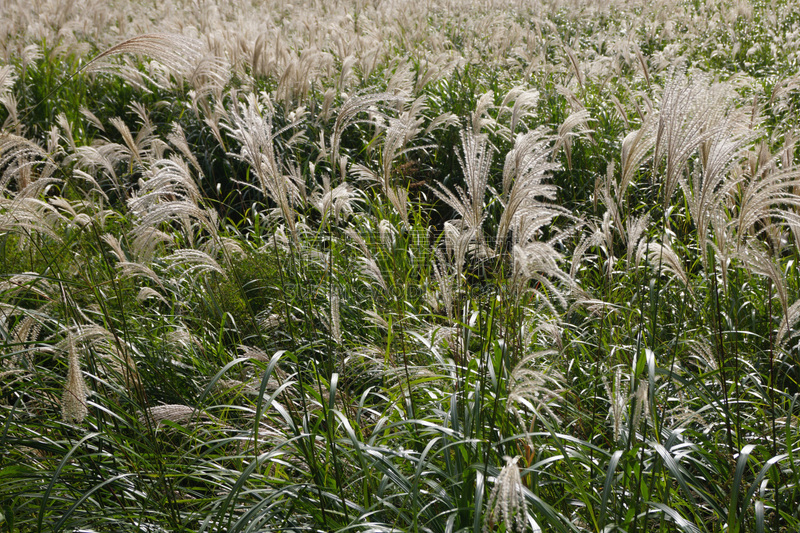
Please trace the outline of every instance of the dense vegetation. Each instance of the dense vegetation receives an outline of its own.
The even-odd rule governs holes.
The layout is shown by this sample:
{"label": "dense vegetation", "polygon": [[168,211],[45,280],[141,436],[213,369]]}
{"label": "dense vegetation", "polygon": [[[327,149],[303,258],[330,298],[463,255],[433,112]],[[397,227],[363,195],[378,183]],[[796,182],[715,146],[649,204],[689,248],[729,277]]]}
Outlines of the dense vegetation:
{"label": "dense vegetation", "polygon": [[432,531],[718,532],[797,531],[800,526],[800,272],[800,168],[797,164],[800,108],[800,5],[788,0],[617,1],[561,0],[330,0],[286,2],[11,0],[0,4],[0,532],[59,531]]}

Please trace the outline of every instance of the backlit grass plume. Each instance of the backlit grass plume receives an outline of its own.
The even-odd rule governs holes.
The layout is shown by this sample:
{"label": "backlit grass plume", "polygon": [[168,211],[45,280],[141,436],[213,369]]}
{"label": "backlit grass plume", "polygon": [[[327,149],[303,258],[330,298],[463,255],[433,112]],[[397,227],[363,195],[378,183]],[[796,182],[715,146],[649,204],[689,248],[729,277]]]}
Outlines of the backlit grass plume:
{"label": "backlit grass plume", "polygon": [[487,502],[488,511],[484,520],[483,533],[495,530],[501,520],[504,524],[506,531],[515,531],[522,533],[527,529],[527,507],[518,464],[520,456],[514,458],[505,457],[506,463],[496,478],[492,491]]}
{"label": "backlit grass plume", "polygon": [[66,422],[82,423],[85,418],[88,414],[88,408],[87,404],[88,396],[88,388],[85,382],[81,369],[80,359],[71,336],[68,341],[68,348],[67,350],[68,362],[67,374],[61,401],[62,417]]}

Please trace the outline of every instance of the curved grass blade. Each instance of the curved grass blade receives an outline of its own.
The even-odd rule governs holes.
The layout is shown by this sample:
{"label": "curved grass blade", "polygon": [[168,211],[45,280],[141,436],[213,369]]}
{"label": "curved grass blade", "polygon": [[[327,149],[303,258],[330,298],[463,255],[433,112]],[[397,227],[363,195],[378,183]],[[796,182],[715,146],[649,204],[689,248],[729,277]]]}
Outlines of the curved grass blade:
{"label": "curved grass blade", "polygon": [[115,476],[95,486],[85,493],[69,508],[55,525],[52,531],[55,533],[59,532],[67,520],[77,508],[93,494],[105,486],[113,482],[126,477],[132,476],[135,474],[128,473]]}
{"label": "curved grass blade", "polygon": [[601,498],[601,503],[599,519],[599,526],[605,529],[606,515],[609,498],[611,494],[611,488],[618,463],[623,454],[623,450],[617,450],[611,457],[607,470],[603,491]]}
{"label": "curved grass blade", "polygon": [[56,469],[50,482],[42,497],[41,505],[37,520],[37,530],[42,531],[43,522],[48,500],[55,484],[70,458],[78,449],[83,443],[90,439],[100,435],[99,433],[90,433],[84,437],[73,446],[64,457]]}

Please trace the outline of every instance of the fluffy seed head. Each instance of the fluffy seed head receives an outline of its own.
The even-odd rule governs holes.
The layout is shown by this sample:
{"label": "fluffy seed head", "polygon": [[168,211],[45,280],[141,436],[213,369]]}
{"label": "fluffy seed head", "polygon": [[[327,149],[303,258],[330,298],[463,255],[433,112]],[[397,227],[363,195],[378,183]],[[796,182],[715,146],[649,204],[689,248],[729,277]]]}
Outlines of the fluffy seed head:
{"label": "fluffy seed head", "polygon": [[506,464],[496,478],[494,487],[490,495],[488,503],[488,511],[485,517],[483,531],[485,533],[493,529],[498,520],[502,517],[506,527],[506,531],[511,531],[515,529],[520,533],[524,532],[527,514],[527,507],[524,497],[524,492],[519,469],[517,463],[520,457],[505,457]]}
{"label": "fluffy seed head", "polygon": [[80,424],[88,414],[87,403],[88,390],[82,375],[80,365],[80,361],[73,342],[70,337],[68,356],[68,366],[67,379],[62,398],[62,417],[67,423],[72,422]]}

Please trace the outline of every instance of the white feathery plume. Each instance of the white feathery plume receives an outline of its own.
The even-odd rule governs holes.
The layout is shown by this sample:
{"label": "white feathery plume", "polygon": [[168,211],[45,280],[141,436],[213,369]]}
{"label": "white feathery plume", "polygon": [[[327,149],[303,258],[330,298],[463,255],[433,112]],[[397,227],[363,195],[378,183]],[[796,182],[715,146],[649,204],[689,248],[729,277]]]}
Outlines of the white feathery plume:
{"label": "white feathery plume", "polygon": [[503,174],[503,196],[504,209],[499,222],[495,240],[495,253],[499,253],[502,248],[506,247],[506,241],[510,232],[517,244],[534,237],[541,227],[548,223],[558,214],[567,215],[566,211],[556,206],[543,203],[542,199],[555,200],[557,187],[543,182],[550,173],[560,168],[558,164],[551,161],[552,151],[549,145],[550,138],[544,135],[537,129],[522,135],[518,135],[514,147],[506,156]]}
{"label": "white feathery plume", "polygon": [[[510,109],[511,115],[511,120],[509,128],[509,132],[513,135],[523,118],[532,115],[538,103],[539,97],[539,91],[535,89],[526,89],[523,87],[515,87],[508,92],[500,106],[500,110],[498,116],[506,110]],[[513,106],[509,106],[512,100],[514,102]]]}
{"label": "white feathery plume", "polygon": [[[710,85],[702,75],[697,74],[697,79],[690,82],[684,73],[674,73],[664,89],[658,115],[654,160],[657,165],[664,159],[666,167],[663,179],[663,201],[665,206],[669,205],[689,159],[706,141],[722,134],[721,130],[732,125],[724,120],[733,97],[732,89],[728,86],[721,84]],[[725,162],[724,156],[716,167]]]}
{"label": "white feathery plume", "polygon": [[617,201],[621,202],[635,174],[644,163],[647,156],[650,155],[656,140],[655,133],[655,129],[657,122],[653,113],[648,113],[645,118],[640,128],[627,134],[623,140],[621,150],[621,176],[619,184],[616,191],[616,197]]}
{"label": "white feathery plume", "polygon": [[[477,137],[484,135],[484,129],[495,130],[498,124],[497,121],[488,115],[488,111],[493,108],[494,94],[491,90],[480,96],[476,103],[476,108],[471,117],[471,131],[469,131],[470,136]],[[463,141],[463,133],[462,135],[462,143]]]}
{"label": "white feathery plume", "polygon": [[361,265],[361,273],[372,279],[386,292],[388,292],[388,286],[376,261],[371,256],[359,257],[358,261]]}
{"label": "white feathery plume", "polygon": [[735,256],[748,271],[766,278],[771,282],[780,303],[783,316],[786,317],[790,316],[789,303],[789,289],[783,272],[781,268],[771,256],[766,246],[758,241],[753,242],[749,242],[737,250]]}
{"label": "white feathery plume", "polygon": [[[744,177],[734,166],[741,158],[745,146],[751,142],[755,133],[742,126],[742,116],[731,115],[720,119],[718,129],[699,146],[702,172],[697,170],[689,175],[690,179],[681,174],[679,181],[684,192],[698,235],[698,240],[701,244],[701,259],[704,266],[708,267],[708,244],[714,244],[708,233],[719,220],[727,218],[726,203],[739,187]],[[754,187],[748,186],[745,193],[754,191]],[[750,197],[745,196],[744,205]],[[759,212],[747,210],[750,214]]]}
{"label": "white feathery plume", "polygon": [[611,417],[613,428],[614,441],[618,443],[621,433],[622,421],[623,421],[627,404],[630,398],[629,389],[630,391],[630,383],[626,381],[626,386],[623,388],[621,381],[622,375],[622,370],[618,367],[615,372],[613,389],[609,384],[604,375],[603,381],[609,400],[609,413]]}
{"label": "white feathery plume", "polygon": [[636,266],[640,265],[644,254],[647,253],[650,266],[660,271],[660,275],[668,272],[678,279],[689,291],[694,296],[693,289],[680,258],[665,238],[663,243],[644,243],[638,248],[636,260]]}
{"label": "white feathery plume", "polygon": [[589,127],[589,122],[591,118],[587,109],[580,109],[570,114],[559,127],[557,141],[552,152],[557,153],[559,149],[563,147],[567,161],[567,168],[572,170],[572,138],[583,134],[588,136],[591,141],[591,130]]}
{"label": "white feathery plume", "polygon": [[541,359],[559,353],[554,350],[540,350],[531,353],[518,362],[511,372],[508,399],[508,405],[518,404],[526,407],[534,416],[539,417],[546,415],[556,424],[560,423],[560,419],[553,409],[561,398],[559,387],[563,378],[561,374],[551,368],[540,370],[533,366],[541,366]]}
{"label": "white feathery plume", "polygon": [[408,224],[408,190],[404,188],[392,187],[386,191],[386,195],[392,205],[400,217],[404,224]]}
{"label": "white feathery plume", "polygon": [[104,143],[93,146],[78,146],[73,154],[69,155],[65,160],[66,164],[74,160],[77,166],[84,170],[97,183],[101,185],[106,182],[111,183],[121,198],[127,198],[127,193],[116,171],[117,163],[125,161],[127,157],[128,151],[125,147],[116,143]]}
{"label": "white feathery plume", "polygon": [[380,240],[383,247],[390,250],[394,247],[395,239],[398,233],[398,231],[388,219],[381,219],[378,225],[378,228]]}
{"label": "white feathery plume", "polygon": [[88,388],[84,380],[81,370],[79,357],[75,347],[74,341],[71,335],[69,335],[67,352],[68,356],[68,370],[61,403],[62,409],[62,418],[68,423],[72,422],[80,424],[88,414],[87,400],[88,396]]}
{"label": "white feathery plume", "polygon": [[142,163],[142,155],[148,150],[152,143],[154,130],[152,126],[144,125],[137,133],[135,138],[125,122],[118,117],[112,117],[109,121],[121,135],[125,144],[121,147],[121,151],[131,164],[135,161],[140,164]]}
{"label": "white feathery plume", "polygon": [[475,228],[466,228],[462,230],[457,226],[449,222],[445,222],[444,227],[444,242],[447,253],[456,269],[456,276],[460,279],[463,274],[464,262],[470,247],[475,238],[476,232]]}
{"label": "white feathery plume", "polygon": [[335,292],[330,294],[329,302],[330,300],[330,333],[336,343],[340,345],[342,344],[342,338],[340,316],[340,296]]}
{"label": "white feathery plume", "polygon": [[201,272],[215,272],[227,278],[226,273],[216,260],[208,254],[198,249],[186,248],[188,249],[180,249],[165,257],[164,259],[169,265],[170,270],[181,269],[183,278],[194,277]]}
{"label": "white feathery plume", "polygon": [[[378,102],[399,103],[405,102],[405,98],[387,93],[371,94],[351,97],[347,99],[338,112],[330,142],[330,159],[335,169],[340,160],[340,145],[343,133],[347,127],[355,122],[358,115],[369,110],[376,114],[376,118],[379,119],[386,116],[374,107]],[[375,117],[367,122],[375,123]]]}
{"label": "white feathery plume", "polygon": [[145,413],[140,418],[140,423],[145,424],[149,420],[154,427],[158,428],[163,424],[169,422],[181,425],[198,422],[201,419],[214,419],[203,411],[192,407],[180,404],[168,404],[156,406],[146,409]]}
{"label": "white feathery plume", "polygon": [[507,531],[515,530],[520,533],[525,532],[528,517],[527,508],[518,462],[521,456],[513,457],[505,457],[506,463],[496,478],[494,486],[487,502],[487,510],[484,520],[483,533],[489,533],[502,518]]}
{"label": "white feathery plume", "polygon": [[420,133],[424,119],[423,113],[427,108],[425,102],[425,97],[419,97],[408,106],[399,118],[389,118],[387,127],[384,134],[384,140],[381,155],[381,169],[382,173],[380,181],[383,190],[387,191],[392,188],[391,180],[393,163],[397,158],[410,152],[424,147],[407,147],[411,140]]}
{"label": "white feathery plume", "polygon": [[84,73],[107,72],[119,75],[135,85],[143,86],[141,72],[126,61],[121,64],[112,63],[110,59],[121,54],[130,54],[149,57],[159,63],[163,68],[153,64],[148,65],[148,73],[145,77],[152,83],[160,87],[170,86],[170,77],[176,78],[178,82],[188,80],[199,94],[209,94],[220,91],[229,79],[230,67],[221,55],[212,56],[205,52],[202,44],[199,40],[183,35],[171,33],[149,33],[130,38],[106,50],[88,62],[84,68]]}
{"label": "white feathery plume", "polygon": [[603,242],[602,234],[598,228],[597,228],[589,234],[584,234],[573,251],[569,275],[571,279],[575,279],[583,263],[584,257],[589,248],[600,246]]}
{"label": "white feathery plume", "polygon": [[790,225],[796,225],[800,219],[800,193],[800,168],[793,166],[783,169],[776,168],[774,162],[763,162],[750,164],[756,167],[741,190],[737,203],[737,216],[734,221],[737,239],[737,247],[741,247],[749,237],[755,233],[754,229],[758,227],[767,228],[777,221]]}
{"label": "white feathery plume", "polygon": [[19,119],[17,111],[17,99],[10,90],[17,78],[14,72],[14,67],[10,65],[6,65],[0,68],[0,104],[5,107],[8,114],[6,121],[3,125],[3,131],[8,131],[19,126]]}
{"label": "white feathery plume", "polygon": [[450,273],[444,257],[440,250],[437,250],[432,265],[433,274],[437,284],[437,292],[440,296],[444,304],[447,317],[452,320],[454,317],[454,303],[455,299],[454,288],[455,276]]}
{"label": "white feathery plume", "polygon": [[129,202],[129,208],[133,211],[143,211],[157,204],[178,199],[186,200],[194,204],[199,204],[203,197],[185,161],[174,155],[169,159],[160,159],[155,161],[144,171],[136,197]]}
{"label": "white feathery plume", "polygon": [[150,287],[143,287],[140,288],[136,298],[137,302],[142,303],[149,299],[154,298],[160,301],[165,304],[169,303],[165,297],[160,293],[154,289]]}
{"label": "white feathery plume", "polygon": [[178,150],[185,160],[189,162],[194,169],[198,176],[202,176],[202,170],[198,161],[195,155],[190,148],[183,129],[178,123],[173,123],[171,133],[167,134],[167,139],[172,146]]}
{"label": "white feathery plume", "polygon": [[641,380],[633,396],[634,404],[634,410],[631,425],[631,431],[635,432],[638,428],[643,416],[646,421],[652,422],[650,415],[649,396],[649,384],[647,380]]}
{"label": "white feathery plume", "polygon": [[626,225],[627,263],[630,264],[643,238],[645,232],[649,224],[649,213],[645,213],[644,215],[638,216],[630,216],[626,221]]}
{"label": "white feathery plume", "polygon": [[514,289],[519,292],[527,290],[529,280],[537,282],[541,287],[533,289],[534,293],[539,295],[542,303],[554,312],[557,312],[550,299],[557,301],[565,309],[568,305],[564,289],[558,286],[558,281],[569,287],[571,281],[568,275],[559,268],[558,264],[562,258],[549,242],[530,241],[522,245],[514,245],[512,250]]}
{"label": "white feathery plume", "polygon": [[[3,170],[0,180],[0,192],[8,192],[13,195],[13,191],[7,191],[8,184],[13,180],[16,185],[16,197],[31,196],[31,193],[22,192],[31,185],[34,180],[50,178],[58,168],[46,150],[34,142],[24,137],[9,133],[0,133],[0,166]],[[34,175],[34,168],[39,173]]]}
{"label": "white feathery plume", "polygon": [[45,235],[57,242],[61,242],[61,235],[55,230],[58,224],[65,221],[64,217],[52,206],[46,202],[33,198],[23,198],[16,200],[7,200],[0,197],[0,232],[16,232],[20,234],[21,244],[23,245],[37,234]]}
{"label": "white feathery plume", "polygon": [[[213,236],[217,235],[217,225],[218,213],[212,209],[203,209],[190,201],[171,201],[157,204],[143,212],[138,209],[137,198],[133,197],[131,201],[131,209],[136,219],[135,227],[130,231],[133,242],[132,249],[141,250],[146,242],[152,239],[156,245],[160,242],[171,242],[173,237],[158,230],[159,225],[166,222],[174,222],[178,224],[190,245],[194,245],[198,233],[205,232]],[[146,246],[151,252],[153,247]],[[139,258],[139,254],[134,254]]]}
{"label": "white feathery plume", "polygon": [[793,335],[797,333],[794,329],[800,319],[800,298],[788,307],[788,312],[782,317],[781,322],[776,335],[776,340],[779,346],[785,347],[787,342]]}
{"label": "white feathery plume", "polygon": [[458,158],[462,169],[467,187],[466,191],[456,184],[454,192],[441,185],[437,188],[431,189],[438,197],[457,212],[467,229],[476,231],[476,235],[480,238],[480,230],[485,217],[484,209],[485,205],[485,197],[488,185],[489,172],[492,160],[492,149],[488,142],[488,138],[484,135],[475,136],[469,130],[461,132],[463,157],[460,153]]}
{"label": "white feathery plume", "polygon": [[361,199],[361,192],[354,188],[348,183],[342,183],[332,190],[330,188],[330,181],[326,176],[323,182],[323,189],[321,197],[315,201],[315,205],[322,215],[322,224],[325,224],[331,217],[333,224],[338,224],[344,219],[350,216],[354,213],[354,206],[357,201]]}
{"label": "white feathery plume", "polygon": [[260,191],[278,206],[273,212],[273,216],[280,217],[289,228],[294,242],[299,238],[296,220],[295,206],[301,198],[300,192],[295,182],[283,174],[283,166],[275,150],[274,141],[276,134],[273,130],[272,123],[273,108],[269,99],[265,95],[260,101],[257,95],[251,94],[246,97],[246,102],[233,108],[229,114],[231,124],[228,128],[232,136],[242,144],[241,152],[235,156],[246,162],[254,171],[259,184],[243,183]]}

